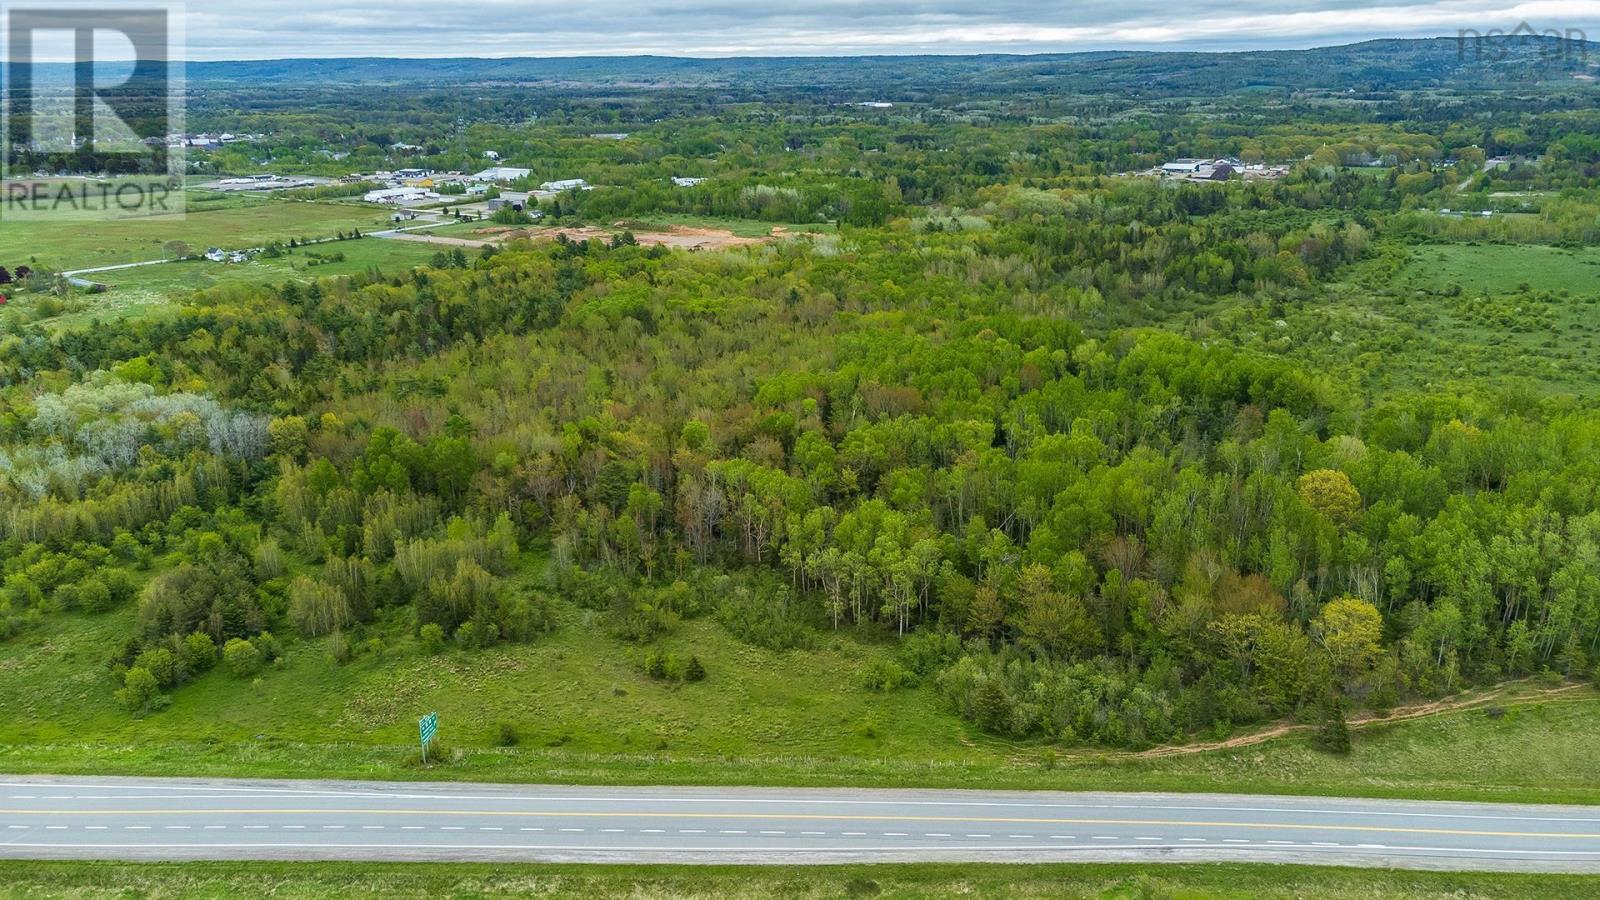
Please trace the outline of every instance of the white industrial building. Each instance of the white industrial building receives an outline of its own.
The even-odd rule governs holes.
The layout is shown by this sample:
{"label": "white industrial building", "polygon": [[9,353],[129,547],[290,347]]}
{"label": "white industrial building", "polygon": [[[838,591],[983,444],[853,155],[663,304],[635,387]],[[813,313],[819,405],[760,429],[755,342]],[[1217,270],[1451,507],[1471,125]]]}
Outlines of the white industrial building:
{"label": "white industrial building", "polygon": [[590,189],[590,185],[582,178],[543,182],[540,186],[540,190],[547,192],[558,192],[575,189],[586,190]]}
{"label": "white industrial building", "polygon": [[486,169],[477,173],[471,177],[473,181],[482,182],[510,182],[525,178],[531,174],[531,170],[526,168],[497,166]]}
{"label": "white industrial building", "polygon": [[408,187],[388,188],[370,191],[363,196],[364,202],[387,204],[398,204],[419,202],[434,199],[438,199],[440,195],[423,188]]}

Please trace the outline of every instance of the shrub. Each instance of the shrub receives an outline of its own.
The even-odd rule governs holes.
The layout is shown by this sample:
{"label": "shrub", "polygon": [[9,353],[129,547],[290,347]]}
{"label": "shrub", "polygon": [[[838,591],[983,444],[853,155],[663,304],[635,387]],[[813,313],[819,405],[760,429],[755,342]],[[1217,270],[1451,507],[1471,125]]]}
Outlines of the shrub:
{"label": "shrub", "polygon": [[111,609],[114,604],[114,597],[111,589],[104,580],[94,577],[80,582],[77,588],[77,603],[85,612],[96,613],[103,612]]}
{"label": "shrub", "polygon": [[281,645],[275,636],[269,631],[264,631],[253,637],[252,642],[261,653],[265,662],[272,662],[281,659],[283,654]]}
{"label": "shrub", "polygon": [[892,659],[877,657],[869,661],[863,670],[862,677],[863,686],[870,691],[885,692],[914,685],[917,681],[915,674],[907,670]]}
{"label": "shrub", "polygon": [[1313,733],[1312,743],[1315,748],[1333,754],[1347,754],[1351,752],[1351,740],[1342,697],[1335,695],[1325,700],[1319,711],[1318,723]]}
{"label": "shrub", "polygon": [[679,617],[669,609],[661,608],[645,602],[632,602],[614,613],[614,633],[619,639],[633,643],[642,643],[656,639],[675,630],[679,624]]}
{"label": "shrub", "polygon": [[115,692],[116,698],[129,710],[136,713],[142,712],[150,708],[155,698],[160,695],[159,686],[156,678],[147,668],[135,667],[128,670],[124,677],[124,687]]}
{"label": "shrub", "polygon": [[248,640],[240,638],[232,638],[225,644],[223,651],[223,659],[228,669],[235,677],[242,678],[253,677],[262,667],[262,656],[260,650]]}
{"label": "shrub", "polygon": [[815,635],[811,628],[794,615],[791,602],[785,602],[787,590],[776,591],[776,599],[768,599],[740,586],[718,608],[718,621],[733,635],[749,643],[777,651],[808,648],[814,645]]}
{"label": "shrub", "polygon": [[436,654],[442,651],[445,639],[443,628],[437,623],[429,623],[422,626],[419,632],[419,638],[424,651],[430,654]]}
{"label": "shrub", "polygon": [[183,660],[185,668],[194,673],[208,671],[217,661],[217,647],[210,635],[203,632],[194,632],[185,639],[183,645]]}
{"label": "shrub", "polygon": [[133,663],[134,667],[143,669],[154,678],[159,686],[167,687],[176,683],[180,673],[178,658],[172,651],[164,647],[158,647],[141,652]]}
{"label": "shrub", "polygon": [[707,674],[703,665],[696,655],[683,656],[653,648],[646,651],[639,660],[640,668],[652,679],[678,682],[696,682],[704,680]]}
{"label": "shrub", "polygon": [[509,747],[516,746],[519,742],[519,736],[515,728],[511,723],[505,722],[500,722],[497,726],[497,745],[503,747]]}
{"label": "shrub", "polygon": [[705,680],[707,673],[697,656],[691,655],[688,659],[684,669],[684,680],[688,682],[697,682]]}
{"label": "shrub", "polygon": [[929,629],[912,633],[903,640],[898,653],[900,663],[913,674],[920,676],[933,675],[954,663],[960,657],[962,648],[959,637],[952,632]]}

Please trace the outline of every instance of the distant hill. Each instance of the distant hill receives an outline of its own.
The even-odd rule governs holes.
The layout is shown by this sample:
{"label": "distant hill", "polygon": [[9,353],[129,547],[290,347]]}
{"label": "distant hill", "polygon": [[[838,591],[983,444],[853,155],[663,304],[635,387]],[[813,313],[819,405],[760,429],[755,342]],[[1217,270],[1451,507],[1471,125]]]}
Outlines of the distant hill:
{"label": "distant hill", "polygon": [[1531,37],[1479,42],[1449,38],[1389,39],[1316,49],[1231,52],[1101,52],[1043,55],[685,58],[655,56],[491,59],[471,58],[425,59],[347,58],[189,63],[189,82],[199,85],[230,82],[270,83],[433,84],[483,83],[625,87],[834,89],[867,86],[890,100],[897,92],[959,89],[973,96],[996,92],[1039,91],[1171,96],[1259,89],[1369,92],[1434,88],[1483,89],[1583,85],[1600,67],[1600,44]]}

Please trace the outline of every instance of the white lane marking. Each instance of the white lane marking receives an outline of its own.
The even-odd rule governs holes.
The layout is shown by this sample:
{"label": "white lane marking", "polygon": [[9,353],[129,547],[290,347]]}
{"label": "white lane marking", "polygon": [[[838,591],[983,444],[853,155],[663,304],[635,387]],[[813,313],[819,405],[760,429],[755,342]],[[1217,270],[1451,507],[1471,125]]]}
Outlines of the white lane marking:
{"label": "white lane marking", "polygon": [[1006,836],[1010,839],[1029,839],[1033,837],[1032,835],[1024,834],[1010,834]]}
{"label": "white lane marking", "polygon": [[256,824],[249,825],[244,825],[243,828],[247,830],[264,830],[270,827],[268,825]]}
{"label": "white lane marking", "polygon": [[[555,802],[756,804],[871,805],[1026,808],[1033,809],[1086,809],[1236,812],[1460,819],[1483,819],[1497,821],[1534,821],[1568,823],[1600,822],[1600,817],[1509,815],[1500,812],[1472,813],[1429,812],[1425,809],[1345,809],[1314,806],[1324,798],[1307,797],[1303,806],[1262,807],[1258,806],[1184,804],[1180,803],[1144,804],[1104,802],[1036,802],[993,800],[911,800],[889,796],[882,799],[852,799],[785,797],[570,796],[513,794],[449,794],[441,792],[393,791],[376,789],[344,790],[236,785],[155,784],[141,783],[122,785],[95,783],[53,785],[61,789],[81,789],[133,791],[187,791],[208,796],[219,794],[280,794],[300,796],[365,797],[384,799],[418,799],[508,802]],[[0,788],[38,787],[37,781],[0,781]],[[1387,805],[1424,804],[1438,801],[1402,801]],[[13,799],[38,799],[37,795],[8,795]],[[124,794],[117,799],[136,799]],[[175,799],[169,793],[161,799]]]}
{"label": "white lane marking", "polygon": [[993,836],[990,834],[982,833],[970,833],[965,835],[968,838],[989,838]]}
{"label": "white lane marking", "polygon": [[25,830],[31,827],[27,825],[7,825],[8,829],[17,830]]}
{"label": "white lane marking", "polygon": [[480,831],[495,832],[503,831],[503,827],[493,826],[480,826],[478,830]]}
{"label": "white lane marking", "polygon": [[1312,842],[1312,846],[1325,847],[1335,847],[1339,846],[1339,844],[1332,842]]}
{"label": "white lane marking", "polygon": [[615,828],[609,828],[605,829],[599,829],[603,833],[623,833],[625,829]]}
{"label": "white lane marking", "polygon": [[1152,837],[1146,837],[1142,836],[1140,837],[1136,837],[1135,840],[1142,841],[1160,841],[1162,838]]}
{"label": "white lane marking", "polygon": [[465,830],[464,826],[441,826],[441,830],[448,831],[463,831]]}
{"label": "white lane marking", "polygon": [[108,826],[102,825],[89,825],[85,826],[86,830],[108,830]]}
{"label": "white lane marking", "polygon": [[703,834],[707,832],[702,829],[680,829],[677,833],[684,834]]}
{"label": "white lane marking", "polygon": [[298,830],[306,828],[304,825],[292,824],[290,825],[282,825],[281,828],[288,830]]}
{"label": "white lane marking", "polygon": [[[660,846],[596,846],[561,844],[490,844],[450,843],[446,844],[407,844],[406,848],[448,850],[478,849],[503,852],[526,851],[555,851],[605,853],[628,852],[659,852]],[[1600,858],[1600,851],[1512,849],[1379,845],[1373,849],[1404,852],[1473,854],[1478,856],[1565,857]],[[347,843],[278,841],[265,843],[229,842],[183,843],[183,849],[257,849],[261,848],[394,849],[393,843]],[[947,844],[908,845],[902,844],[876,846],[775,848],[776,852],[857,854],[863,852],[897,853],[918,852],[969,853],[973,848]],[[749,854],[750,846],[697,847],[685,853]],[[18,849],[46,848],[59,849],[64,845],[59,842],[10,841],[0,846]],[[96,843],[88,845],[98,849],[151,849],[151,843]],[[987,845],[985,850],[1038,850],[1037,844],[1029,845]],[[1311,851],[1318,848],[1303,845],[1300,849]]]}
{"label": "white lane marking", "polygon": [[1294,843],[1290,841],[1280,840],[1267,840],[1266,843],[1272,845],[1291,845]]}
{"label": "white lane marking", "polygon": [[144,825],[127,825],[129,826],[124,826],[125,830],[150,830],[152,826]]}
{"label": "white lane marking", "polygon": [[329,824],[321,826],[324,830],[341,830],[345,828],[345,826],[341,824]]}
{"label": "white lane marking", "polygon": [[1094,836],[1093,840],[1112,841],[1119,840],[1120,838],[1113,836]]}
{"label": "white lane marking", "polygon": [[1362,843],[1355,846],[1365,849],[1387,849],[1385,845],[1379,844],[1374,844]]}
{"label": "white lane marking", "polygon": [[802,831],[801,834],[805,836],[824,836],[827,832],[819,831]]}
{"label": "white lane marking", "polygon": [[642,829],[640,833],[649,833],[658,834],[665,833],[665,829]]}
{"label": "white lane marking", "polygon": [[1205,842],[1206,839],[1202,838],[1194,837],[1185,837],[1178,840],[1185,842]]}
{"label": "white lane marking", "polygon": [[942,838],[947,838],[952,836],[948,833],[925,833],[923,837]]}
{"label": "white lane marking", "polygon": [[386,826],[382,825],[362,825],[363,830],[384,830]]}
{"label": "white lane marking", "polygon": [[190,826],[186,825],[168,825],[163,827],[167,830],[189,830]]}
{"label": "white lane marking", "polygon": [[865,836],[867,832],[855,831],[845,831],[840,833],[844,836]]}
{"label": "white lane marking", "polygon": [[907,833],[897,832],[884,832],[882,836],[889,837],[904,837],[909,836]]}
{"label": "white lane marking", "polygon": [[225,830],[227,826],[218,824],[209,825],[203,826],[205,830]]}
{"label": "white lane marking", "polygon": [[65,825],[45,825],[46,830],[65,830],[69,827]]}
{"label": "white lane marking", "polygon": [[561,828],[560,831],[570,833],[580,833],[585,830],[581,828]]}
{"label": "white lane marking", "polygon": [[1057,840],[1076,840],[1076,837],[1073,835],[1050,835],[1051,838]]}
{"label": "white lane marking", "polygon": [[518,830],[525,832],[542,832],[544,829],[541,827],[523,827]]}
{"label": "white lane marking", "polygon": [[730,835],[740,835],[747,834],[747,831],[741,830],[722,830],[718,833]]}
{"label": "white lane marking", "polygon": [[1240,839],[1224,839],[1222,843],[1237,844],[1247,844],[1251,842],[1248,840]]}

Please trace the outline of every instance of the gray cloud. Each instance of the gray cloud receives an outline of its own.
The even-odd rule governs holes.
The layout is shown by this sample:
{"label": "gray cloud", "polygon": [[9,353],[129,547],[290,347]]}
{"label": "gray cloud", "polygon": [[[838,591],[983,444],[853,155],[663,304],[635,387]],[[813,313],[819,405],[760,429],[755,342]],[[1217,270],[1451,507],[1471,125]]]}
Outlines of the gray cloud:
{"label": "gray cloud", "polygon": [[757,3],[738,0],[648,0],[644,3],[576,4],[551,0],[386,0],[382,3],[328,3],[311,0],[187,0],[187,40],[190,59],[247,59],[324,56],[479,57],[650,54],[689,56],[1017,52],[1029,53],[1103,49],[1232,49],[1317,46],[1375,37],[1453,35],[1460,29],[1510,28],[1525,20],[1537,28],[1578,29],[1600,38],[1600,0],[1435,0],[1411,4],[1400,0],[1231,0],[1222,4],[1186,4],[1140,0],[1044,3],[1021,0],[813,0]]}

